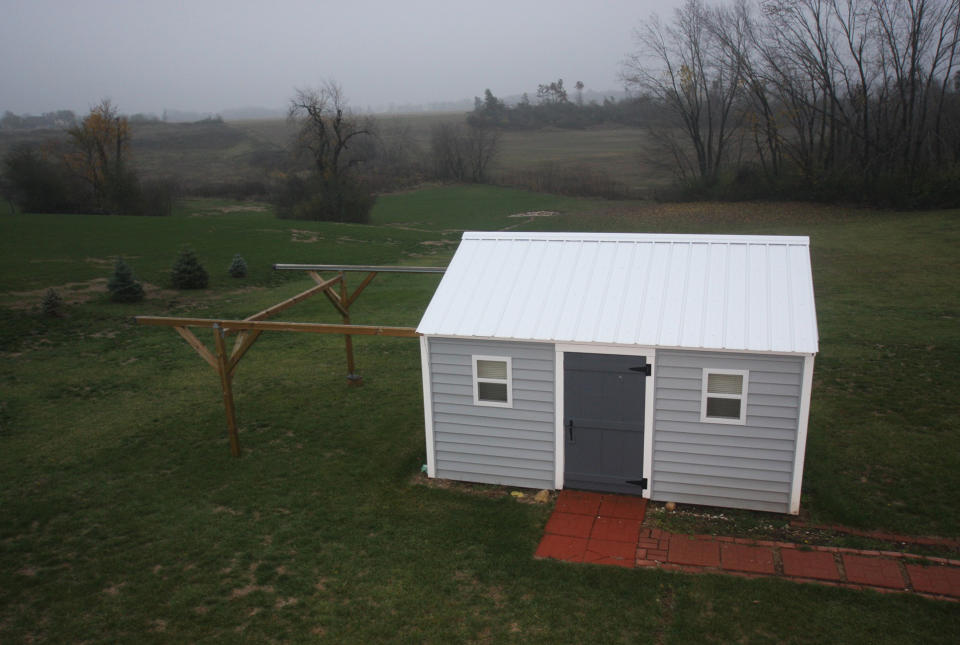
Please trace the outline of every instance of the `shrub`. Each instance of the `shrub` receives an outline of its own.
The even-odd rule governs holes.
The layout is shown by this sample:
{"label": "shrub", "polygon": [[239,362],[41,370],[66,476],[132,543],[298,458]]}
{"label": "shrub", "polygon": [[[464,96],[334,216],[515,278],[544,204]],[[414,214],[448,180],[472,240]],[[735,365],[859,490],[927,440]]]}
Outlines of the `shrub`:
{"label": "shrub", "polygon": [[174,204],[180,191],[177,181],[171,178],[162,178],[142,181],[139,185],[137,208],[134,213],[139,215],[150,216],[168,216],[172,215]]}
{"label": "shrub", "polygon": [[15,147],[4,156],[0,171],[4,176],[5,192],[9,201],[16,204],[22,212],[67,212],[83,210],[82,203],[78,196],[80,189],[73,177],[68,175],[62,165],[50,159],[37,148],[22,144]]}
{"label": "shrub", "polygon": [[228,273],[235,278],[242,278],[247,276],[247,264],[243,257],[239,254],[235,254],[228,269]]}
{"label": "shrub", "polygon": [[123,259],[118,257],[116,261],[113,274],[108,282],[108,289],[111,295],[110,297],[112,301],[125,303],[142,301],[144,295],[144,291],[140,283],[134,279],[133,273],[130,267]]}
{"label": "shrub", "polygon": [[185,246],[181,250],[172,268],[171,275],[171,280],[174,287],[180,289],[202,289],[208,286],[208,273],[202,266],[192,248]]}
{"label": "shrub", "polygon": [[358,179],[341,177],[336,181],[313,177],[304,178],[297,175],[278,177],[271,192],[271,201],[279,218],[289,219],[362,223],[367,223],[376,198],[366,183]]}
{"label": "shrub", "polygon": [[55,290],[51,288],[46,291],[46,292],[42,300],[41,306],[42,312],[45,316],[52,317],[63,317],[63,300]]}

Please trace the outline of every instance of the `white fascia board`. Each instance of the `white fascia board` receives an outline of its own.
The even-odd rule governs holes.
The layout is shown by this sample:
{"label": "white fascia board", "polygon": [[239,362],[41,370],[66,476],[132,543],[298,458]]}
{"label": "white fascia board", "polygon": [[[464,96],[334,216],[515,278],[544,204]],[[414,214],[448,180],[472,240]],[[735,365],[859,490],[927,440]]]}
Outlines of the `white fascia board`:
{"label": "white fascia board", "polygon": [[432,395],[429,353],[429,339],[425,336],[421,336],[420,341],[423,397],[424,401],[425,436],[426,448],[427,476],[433,479],[436,475],[436,468],[434,450],[434,433],[432,411]]}
{"label": "white fascia board", "polygon": [[817,354],[816,349],[812,351],[796,351],[762,350],[739,348],[723,348],[699,346],[631,344],[627,343],[622,344],[591,341],[577,341],[537,338],[495,337],[434,333],[425,333],[427,337],[464,340],[509,342],[540,343],[554,344],[565,347],[565,351],[592,353],[603,353],[631,355],[644,355],[644,351],[667,350],[696,351],[726,353],[751,354],[769,356],[795,356],[804,357]]}
{"label": "white fascia board", "polygon": [[814,354],[807,354],[804,359],[797,435],[796,440],[789,514],[798,514],[800,505],[806,444],[807,440],[814,361]]}
{"label": "white fascia board", "polygon": [[491,232],[467,231],[462,234],[462,240],[529,240],[558,241],[603,241],[626,242],[688,243],[737,244],[755,244],[794,245],[809,246],[809,236],[720,235],[692,234],[649,234],[627,233],[581,233]]}

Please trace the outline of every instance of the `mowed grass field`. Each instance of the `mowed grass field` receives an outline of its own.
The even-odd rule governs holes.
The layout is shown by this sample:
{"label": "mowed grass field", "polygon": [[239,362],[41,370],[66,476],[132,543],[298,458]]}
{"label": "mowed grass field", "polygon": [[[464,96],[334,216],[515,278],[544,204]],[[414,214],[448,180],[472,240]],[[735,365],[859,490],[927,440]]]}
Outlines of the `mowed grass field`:
{"label": "mowed grass field", "polygon": [[[811,520],[916,534],[960,535],[960,420],[958,416],[960,340],[959,212],[894,213],[792,204],[652,204],[579,200],[503,189],[449,186],[383,196],[369,226],[281,221],[257,205],[210,201],[187,201],[173,218],[26,215],[0,216],[0,643],[39,642],[432,642],[775,642],[956,643],[960,620],[957,604],[897,594],[879,594],[812,585],[539,561],[532,557],[551,507],[518,502],[496,487],[429,487],[419,474],[424,455],[419,345],[408,339],[358,338],[354,346],[364,387],[346,386],[342,337],[265,333],[238,367],[235,385],[243,458],[230,458],[216,374],[171,330],[134,326],[133,314],[243,317],[309,287],[309,278],[270,270],[273,262],[329,262],[438,265],[447,262],[463,229],[663,231],[810,235],[821,342],[816,367],[802,511]],[[352,308],[356,322],[415,326],[439,279],[434,275],[380,275]],[[168,270],[181,244],[190,242],[212,275],[209,290],[179,293],[169,287]],[[148,300],[132,306],[109,303],[103,289],[116,255],[123,255],[148,287]],[[315,297],[282,314],[286,320],[337,321],[328,302]],[[43,318],[36,308],[47,287],[56,287],[68,302],[64,319]],[[225,273],[234,252],[248,259],[250,276],[238,281]],[[512,216],[546,209],[553,217]],[[757,514],[771,523],[787,522],[784,516]]]}

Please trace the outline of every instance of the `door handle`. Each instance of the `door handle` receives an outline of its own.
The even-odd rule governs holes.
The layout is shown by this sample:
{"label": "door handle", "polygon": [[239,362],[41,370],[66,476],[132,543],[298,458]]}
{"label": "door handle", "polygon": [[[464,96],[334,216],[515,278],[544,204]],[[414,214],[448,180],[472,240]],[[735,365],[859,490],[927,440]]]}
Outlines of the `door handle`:
{"label": "door handle", "polygon": [[568,438],[569,441],[574,441],[573,430],[573,420],[571,419],[572,420],[568,420],[567,424]]}

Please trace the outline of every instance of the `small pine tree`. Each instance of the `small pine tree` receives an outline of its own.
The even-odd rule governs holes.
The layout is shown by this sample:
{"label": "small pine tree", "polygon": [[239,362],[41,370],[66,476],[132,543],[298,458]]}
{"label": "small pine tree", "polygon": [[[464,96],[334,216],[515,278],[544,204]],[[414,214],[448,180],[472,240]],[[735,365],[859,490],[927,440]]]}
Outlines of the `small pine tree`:
{"label": "small pine tree", "polygon": [[115,302],[138,302],[142,300],[144,296],[144,292],[140,283],[135,279],[131,268],[122,258],[118,257],[115,264],[114,272],[109,281],[107,286],[111,294],[111,300]]}
{"label": "small pine tree", "polygon": [[247,276],[247,264],[244,259],[240,254],[235,254],[228,269],[228,273],[235,278],[242,278]]}
{"label": "small pine tree", "polygon": [[50,317],[62,317],[63,313],[62,309],[63,305],[63,300],[55,290],[51,288],[46,291],[46,292],[42,300],[41,307],[44,315]]}
{"label": "small pine tree", "polygon": [[183,246],[172,268],[171,275],[171,280],[174,287],[180,289],[202,289],[208,286],[208,274],[199,261],[193,249],[188,246]]}

